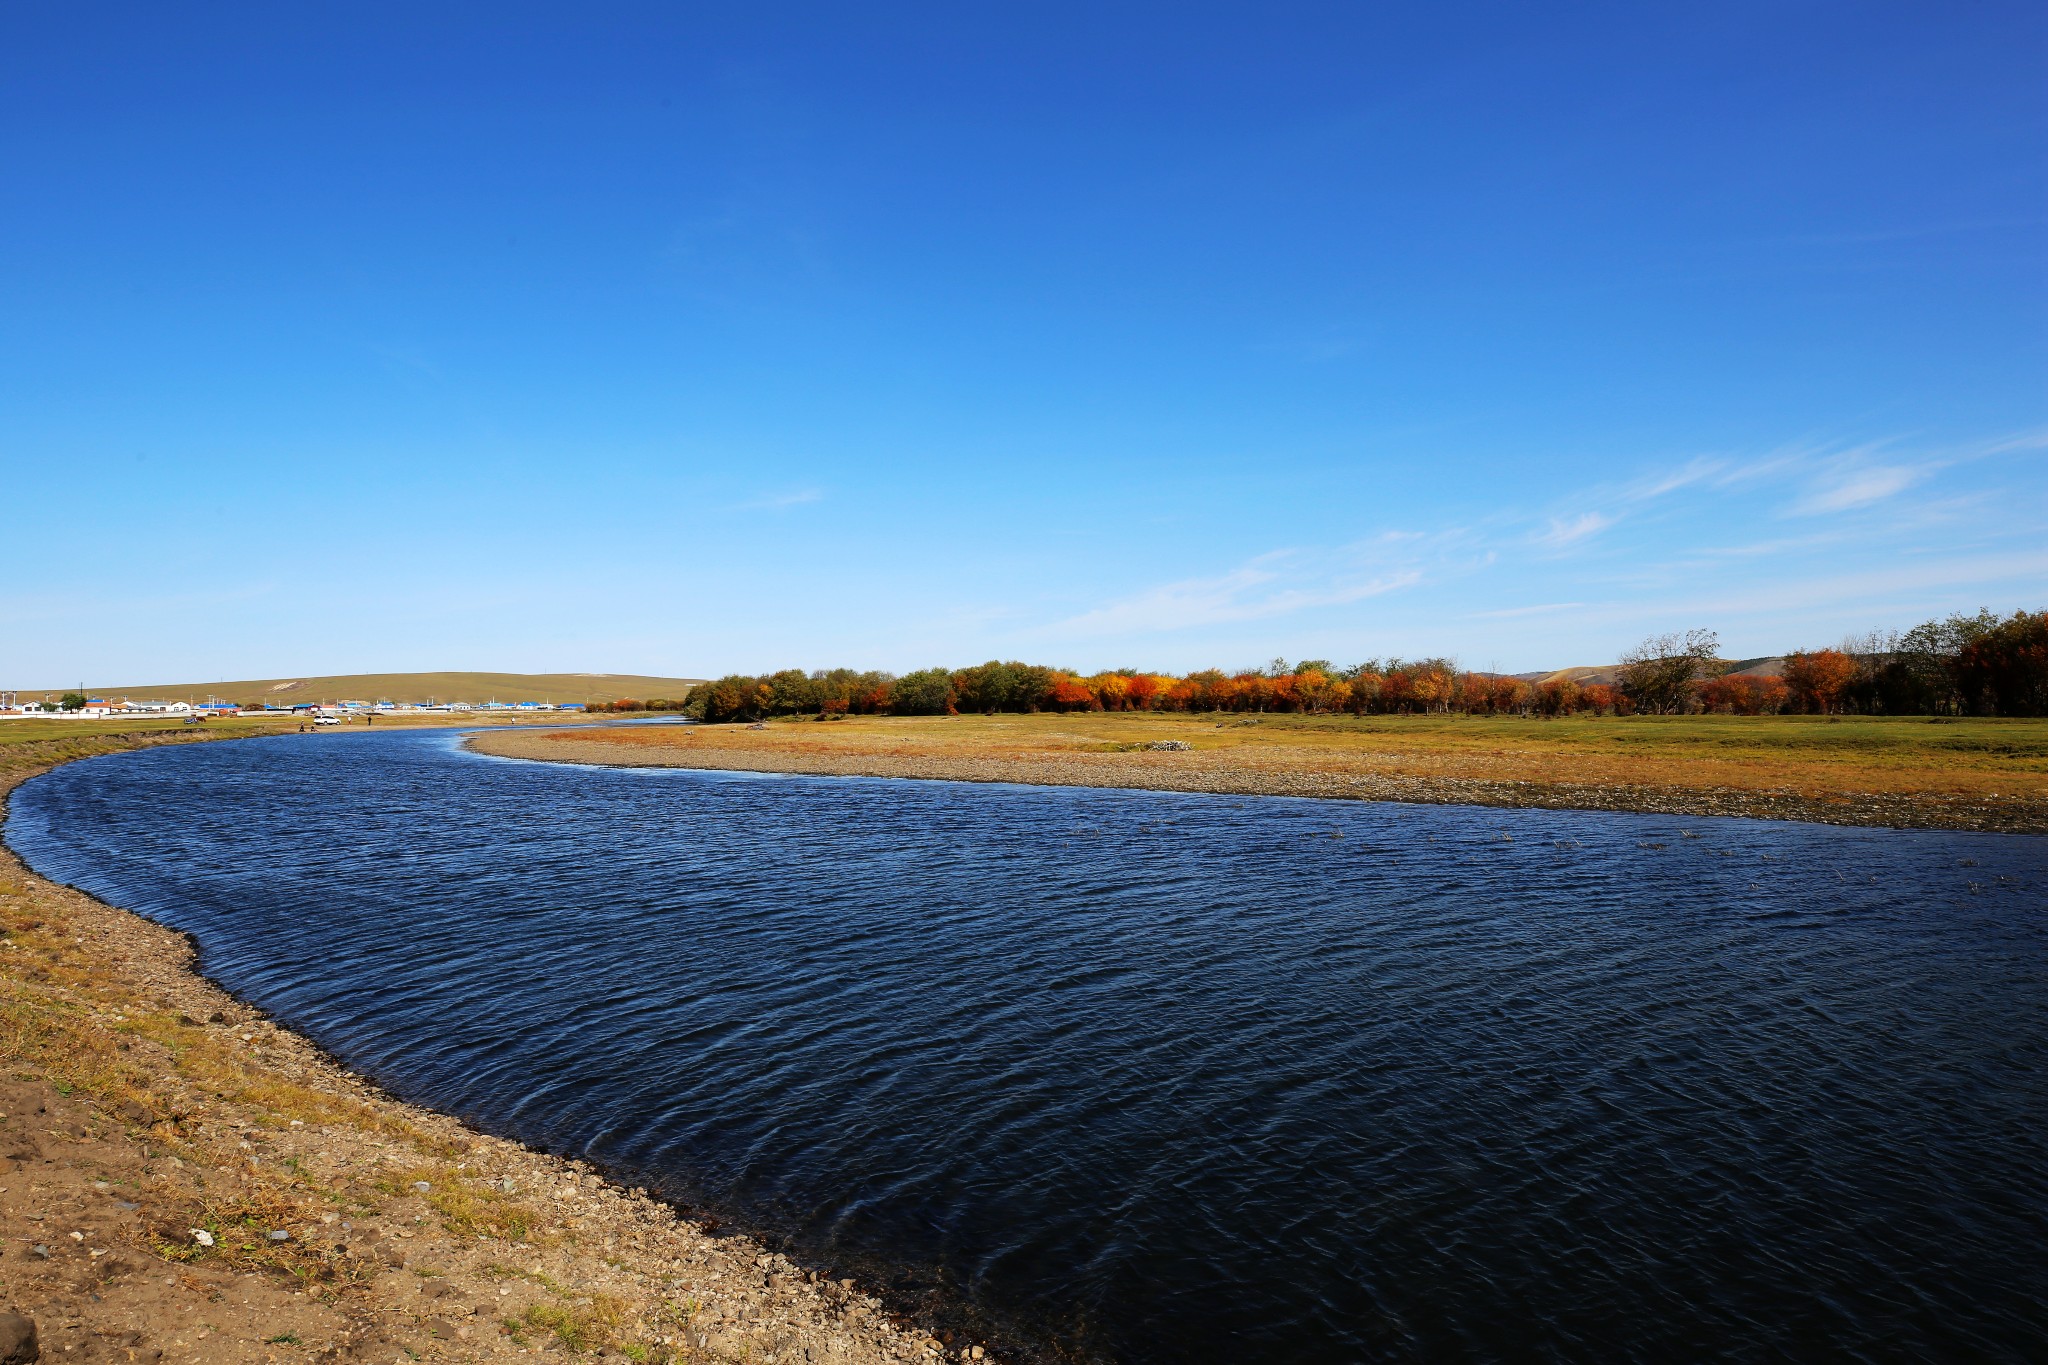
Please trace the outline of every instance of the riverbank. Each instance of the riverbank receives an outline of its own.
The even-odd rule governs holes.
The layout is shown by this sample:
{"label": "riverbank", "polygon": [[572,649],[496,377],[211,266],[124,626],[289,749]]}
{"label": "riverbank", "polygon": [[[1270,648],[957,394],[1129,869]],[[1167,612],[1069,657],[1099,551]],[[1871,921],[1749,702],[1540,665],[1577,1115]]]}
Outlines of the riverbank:
{"label": "riverbank", "polygon": [[[640,1363],[733,1360],[846,1364],[973,1357],[979,1346],[944,1344],[892,1318],[855,1284],[687,1218],[577,1162],[543,1155],[387,1096],[202,978],[186,937],[31,874],[8,849],[0,852],[0,1237],[0,1307],[34,1320],[44,1360],[220,1363],[494,1361],[550,1352]],[[16,786],[59,762],[153,744],[219,741],[232,735],[175,730],[124,734],[86,733],[0,745],[0,803]]]}
{"label": "riverbank", "polygon": [[1608,810],[1898,827],[2048,834],[2048,721],[1784,717],[1635,717],[1554,721],[1419,717],[1229,717],[1139,714],[858,718],[840,721],[477,735],[466,742],[479,752],[508,757],[612,766],[661,766],[1477,805]]}

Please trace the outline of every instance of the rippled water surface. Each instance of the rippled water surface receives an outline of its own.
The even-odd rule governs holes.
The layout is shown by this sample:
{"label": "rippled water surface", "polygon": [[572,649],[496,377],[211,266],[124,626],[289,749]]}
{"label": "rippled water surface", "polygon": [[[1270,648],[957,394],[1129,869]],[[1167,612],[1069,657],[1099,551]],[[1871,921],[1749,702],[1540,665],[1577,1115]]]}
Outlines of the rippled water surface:
{"label": "rippled water surface", "polygon": [[468,756],[444,733],[297,736],[159,749],[70,764],[20,789],[6,833],[37,869],[196,935],[208,973],[402,1094],[545,1148],[591,1157],[681,1201],[789,1239],[799,1253],[956,1306],[1016,1342],[1121,1360],[2037,1358],[2048,1318],[2048,840],[1658,817],[551,766]]}

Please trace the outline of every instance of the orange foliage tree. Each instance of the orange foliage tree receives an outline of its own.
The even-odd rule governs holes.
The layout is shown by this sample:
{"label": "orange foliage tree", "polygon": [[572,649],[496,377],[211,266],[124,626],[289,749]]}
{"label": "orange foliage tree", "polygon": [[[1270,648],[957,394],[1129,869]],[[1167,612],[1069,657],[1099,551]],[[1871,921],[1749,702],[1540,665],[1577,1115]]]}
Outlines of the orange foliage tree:
{"label": "orange foliage tree", "polygon": [[1857,664],[1850,656],[1834,649],[1823,649],[1814,651],[1798,651],[1786,657],[1783,667],[1783,683],[1794,705],[1803,711],[1828,714],[1837,710],[1844,692],[1856,676]]}
{"label": "orange foliage tree", "polygon": [[1699,686],[1698,693],[1700,703],[1714,713],[1752,716],[1776,713],[1784,708],[1789,690],[1780,678],[1744,675],[1715,678]]}
{"label": "orange foliage tree", "polygon": [[1598,714],[1628,715],[1633,713],[1633,705],[1618,688],[1610,684],[1587,684],[1579,690],[1579,704],[1585,709]]}
{"label": "orange foliage tree", "polygon": [[1121,711],[1129,709],[1129,679],[1123,675],[1114,673],[1096,674],[1085,681],[1094,696],[1098,707],[1107,711]]}
{"label": "orange foliage tree", "polygon": [[591,711],[681,710],[705,721],[751,720],[803,715],[996,713],[1060,710],[1405,714],[1459,711],[1477,715],[1681,714],[1698,706],[1722,714],[1753,716],[1791,709],[1815,712],[2048,714],[2048,613],[2017,612],[2003,619],[1988,610],[1837,649],[1801,651],[1786,658],[1782,680],[1756,676],[1720,677],[1715,636],[1703,630],[1649,640],[1625,656],[1616,684],[1579,684],[1559,676],[1532,686],[1518,679],[1458,670],[1448,659],[1370,661],[1345,669],[1324,660],[1272,663],[1230,674],[1211,668],[1178,677],[1119,668],[1085,676],[1040,665],[994,661],[962,670],[928,669],[901,676],[843,669],[726,677],[695,687],[685,702],[663,699],[592,704]]}
{"label": "orange foliage tree", "polygon": [[1532,690],[1526,681],[1510,677],[1500,677],[1492,680],[1491,693],[1495,711],[1504,714],[1525,714],[1530,708]]}
{"label": "orange foliage tree", "polygon": [[1568,678],[1552,678],[1544,681],[1536,687],[1535,706],[1540,714],[1552,717],[1568,714],[1582,704],[1583,692],[1576,682]]}
{"label": "orange foliage tree", "polygon": [[1050,703],[1061,711],[1100,709],[1100,703],[1095,693],[1085,681],[1070,674],[1055,673],[1049,696]]}

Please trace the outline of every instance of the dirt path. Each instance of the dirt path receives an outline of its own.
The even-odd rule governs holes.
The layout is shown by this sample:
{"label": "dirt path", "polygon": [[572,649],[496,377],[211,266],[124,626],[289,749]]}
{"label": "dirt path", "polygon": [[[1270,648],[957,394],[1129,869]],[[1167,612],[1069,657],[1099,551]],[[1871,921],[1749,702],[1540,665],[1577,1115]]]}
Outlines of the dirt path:
{"label": "dirt path", "polygon": [[[544,1353],[639,1362],[735,1360],[841,1365],[978,1356],[980,1347],[895,1325],[874,1297],[740,1236],[721,1236],[575,1162],[542,1155],[385,1096],[196,975],[184,937],[28,873],[10,851],[0,851],[0,1306],[33,1320],[45,1362],[495,1361]],[[78,745],[56,754],[13,745],[0,774],[0,796]],[[99,750],[161,741],[108,736]]]}

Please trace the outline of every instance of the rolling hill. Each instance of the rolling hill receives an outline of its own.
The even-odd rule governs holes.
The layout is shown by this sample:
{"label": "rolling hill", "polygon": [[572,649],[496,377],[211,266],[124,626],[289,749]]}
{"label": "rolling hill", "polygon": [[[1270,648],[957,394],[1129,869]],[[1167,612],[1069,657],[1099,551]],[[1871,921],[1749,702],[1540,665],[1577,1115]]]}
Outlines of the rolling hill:
{"label": "rolling hill", "polygon": [[[118,698],[199,701],[215,697],[242,704],[261,702],[277,705],[326,700],[479,702],[490,701],[594,702],[633,698],[679,698],[701,680],[598,673],[534,674],[471,672],[375,674],[167,684],[87,685],[90,695]],[[23,700],[39,699],[47,689],[53,699],[69,688],[19,690]]]}
{"label": "rolling hill", "polygon": [[[1620,664],[1580,666],[1561,669],[1514,674],[1510,676],[1532,683],[1542,683],[1553,679],[1568,680],[1582,685],[1613,684],[1619,679]],[[1783,655],[1720,661],[1726,672],[1732,676],[1778,676],[1782,673]]]}

